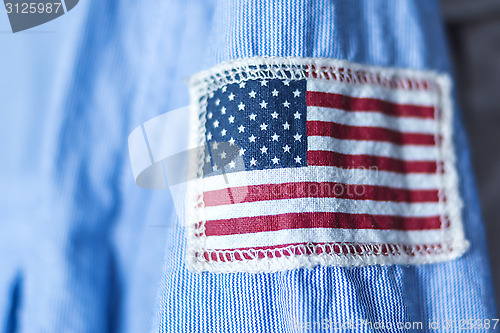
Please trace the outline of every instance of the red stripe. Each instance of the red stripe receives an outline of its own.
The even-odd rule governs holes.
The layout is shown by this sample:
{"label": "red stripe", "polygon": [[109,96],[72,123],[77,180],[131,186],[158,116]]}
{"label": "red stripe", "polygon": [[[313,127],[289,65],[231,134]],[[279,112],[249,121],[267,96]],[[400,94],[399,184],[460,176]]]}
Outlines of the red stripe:
{"label": "red stripe", "polygon": [[436,173],[437,169],[436,161],[406,161],[388,157],[375,156],[369,155],[349,155],[327,151],[307,151],[307,161],[308,165],[325,166],[333,166],[341,168],[375,168],[380,171],[389,171],[401,173]]}
{"label": "red stripe", "polygon": [[[202,257],[208,261],[224,262],[270,258],[288,257],[298,255],[307,255],[327,253],[330,254],[344,254],[346,253],[364,255],[370,255],[374,254],[383,255],[398,255],[405,254],[411,256],[423,254],[431,254],[443,249],[441,244],[419,244],[415,245],[395,244],[379,244],[351,243],[343,242],[341,243],[305,243],[287,244],[275,246],[270,246],[250,248],[244,248],[199,252],[195,253],[197,257]],[[396,251],[397,247],[401,250]],[[366,251],[370,248],[370,252]]]}
{"label": "red stripe", "polygon": [[405,104],[399,104],[372,98],[360,98],[347,96],[339,94],[320,92],[306,91],[306,105],[311,106],[335,108],[347,111],[379,112],[394,116],[428,118],[434,118],[435,108],[431,106],[424,106]]}
{"label": "red stripe", "polygon": [[403,145],[407,144],[420,145],[435,145],[435,140],[433,134],[411,133],[405,133],[393,130],[377,127],[366,127],[345,125],[332,122],[316,121],[307,121],[307,136],[326,136],[339,139],[358,140],[366,140],[390,142],[396,144]]}
{"label": "red stripe", "polygon": [[392,188],[383,186],[361,185],[346,184],[331,182],[298,182],[294,183],[269,184],[235,187],[218,190],[204,192],[203,199],[206,207],[248,202],[288,199],[303,198],[309,197],[314,198],[336,198],[358,200],[365,200],[386,201],[416,203],[419,202],[439,202],[438,190],[412,190]]}
{"label": "red stripe", "polygon": [[330,212],[305,212],[303,213],[291,213],[276,215],[236,218],[216,220],[210,220],[205,223],[205,232],[206,236],[214,236],[242,234],[289,229],[310,228],[330,228],[353,229],[404,230],[418,230],[439,229],[441,226],[440,216],[424,217],[408,217],[362,214],[354,214]]}

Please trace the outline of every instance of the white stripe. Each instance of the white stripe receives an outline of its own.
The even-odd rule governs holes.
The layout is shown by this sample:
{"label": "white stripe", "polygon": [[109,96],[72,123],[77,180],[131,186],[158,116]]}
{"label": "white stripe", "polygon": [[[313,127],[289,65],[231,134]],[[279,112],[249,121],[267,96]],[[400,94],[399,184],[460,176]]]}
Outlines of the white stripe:
{"label": "white stripe", "polygon": [[341,242],[366,243],[391,244],[403,244],[407,245],[416,244],[433,244],[442,242],[442,230],[436,230],[411,231],[389,230],[355,229],[312,228],[292,229],[262,232],[241,235],[207,236],[205,245],[207,249],[227,249],[270,246],[277,246],[287,244],[313,242],[318,243]]}
{"label": "white stripe", "polygon": [[369,141],[343,140],[330,137],[320,136],[310,136],[308,139],[308,151],[329,151],[351,155],[368,155],[388,157],[410,161],[436,161],[438,157],[438,152],[436,146],[429,146],[409,145],[401,146],[386,142],[374,141]]}
{"label": "white stripe", "polygon": [[248,202],[217,206],[205,207],[205,216],[206,220],[213,220],[248,217],[275,215],[290,213],[319,212],[329,212],[359,214],[384,215],[408,217],[421,217],[436,216],[442,213],[442,205],[439,203],[411,203],[384,201],[359,200],[332,198],[295,198],[293,199],[288,199]]}
{"label": "white stripe", "polygon": [[440,176],[436,174],[401,174],[373,169],[365,169],[361,168],[351,169],[343,169],[335,167],[325,166],[309,166],[300,168],[283,168],[260,170],[246,171],[224,174],[195,180],[192,182],[199,182],[203,191],[208,191],[222,189],[230,187],[248,186],[266,184],[273,184],[297,182],[334,182],[350,184],[362,184],[369,185],[388,186],[394,188],[417,189],[436,189],[440,183]]}
{"label": "white stripe", "polygon": [[396,117],[374,112],[365,112],[347,111],[331,108],[309,106],[307,109],[307,121],[318,121],[335,122],[339,124],[352,126],[375,127],[385,128],[402,132],[422,133],[429,134],[435,134],[438,129],[438,122],[433,119],[425,119],[410,117]]}
{"label": "white stripe", "polygon": [[364,90],[345,83],[336,81],[313,78],[307,78],[307,91],[321,92],[339,94],[347,96],[362,98],[373,98],[395,103],[416,105],[423,106],[435,106],[437,102],[437,94],[431,91],[418,91],[414,90],[410,91],[399,89],[390,89],[379,86],[368,85]]}

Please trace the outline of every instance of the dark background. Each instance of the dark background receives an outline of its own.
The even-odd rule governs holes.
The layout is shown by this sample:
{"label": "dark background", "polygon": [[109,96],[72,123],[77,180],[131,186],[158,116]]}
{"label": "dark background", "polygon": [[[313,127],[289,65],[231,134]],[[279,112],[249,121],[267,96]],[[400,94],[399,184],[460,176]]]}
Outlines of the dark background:
{"label": "dark background", "polygon": [[473,163],[487,235],[493,279],[497,303],[500,304],[500,144],[500,0],[442,0],[442,6],[453,58],[460,103],[465,124],[468,131]]}

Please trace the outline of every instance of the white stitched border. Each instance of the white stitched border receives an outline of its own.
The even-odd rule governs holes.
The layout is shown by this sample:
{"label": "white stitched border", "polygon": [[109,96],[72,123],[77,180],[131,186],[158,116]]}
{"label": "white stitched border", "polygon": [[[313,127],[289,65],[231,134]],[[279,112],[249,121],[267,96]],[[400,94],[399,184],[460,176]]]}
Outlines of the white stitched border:
{"label": "white stitched border", "polygon": [[[403,245],[399,244],[353,244],[345,243],[323,244],[292,245],[271,251],[277,256],[270,258],[259,258],[259,253],[269,253],[269,250],[248,250],[206,251],[208,256],[215,255],[222,259],[229,257],[233,260],[229,263],[222,261],[209,261],[199,255],[196,259],[196,264],[187,268],[197,272],[207,271],[228,273],[233,272],[267,273],[300,268],[312,268],[319,265],[326,266],[341,266],[348,267],[373,265],[378,264],[385,265],[389,264],[414,265],[434,263],[450,260],[461,256],[468,248],[468,242],[462,242],[453,247],[445,245],[444,246],[432,245],[423,246],[415,245],[408,249]],[[240,255],[246,254],[250,256],[252,260],[239,260],[235,257],[236,253]],[[293,254],[300,248],[302,255]],[[327,254],[333,250],[338,251],[331,255]],[[322,254],[316,254],[321,248]]]}
{"label": "white stitched border", "polygon": [[[470,245],[464,237],[461,216],[462,203],[458,190],[458,176],[456,170],[452,138],[452,107],[450,94],[451,84],[448,76],[430,71],[418,71],[406,69],[377,67],[351,63],[346,61],[320,58],[279,58],[256,57],[247,59],[240,59],[227,62],[193,76],[189,81],[192,115],[190,141],[198,146],[203,146],[205,138],[205,119],[207,99],[216,90],[228,84],[254,79],[277,79],[290,80],[316,78],[358,87],[368,90],[372,87],[388,92],[401,91],[431,92],[436,94],[436,119],[439,119],[434,135],[436,140],[442,140],[439,151],[446,171],[442,177],[434,177],[439,184],[439,204],[449,221],[449,225],[445,230],[445,222],[442,228],[442,245],[413,245],[409,247],[401,244],[351,244],[347,243],[294,245],[272,250],[282,254],[271,258],[261,258],[260,254],[269,254],[268,250],[251,249],[247,250],[207,250],[204,221],[206,221],[203,199],[203,179],[189,182],[186,201],[187,245],[186,257],[188,268],[193,271],[232,272],[269,272],[300,268],[309,268],[317,265],[332,266],[358,266],[378,264],[420,264],[437,262],[454,259],[462,255]],[[197,174],[201,179],[204,156],[202,150],[192,163],[196,168]],[[297,249],[303,248],[303,254],[297,254]],[[206,259],[214,256],[220,260]]]}

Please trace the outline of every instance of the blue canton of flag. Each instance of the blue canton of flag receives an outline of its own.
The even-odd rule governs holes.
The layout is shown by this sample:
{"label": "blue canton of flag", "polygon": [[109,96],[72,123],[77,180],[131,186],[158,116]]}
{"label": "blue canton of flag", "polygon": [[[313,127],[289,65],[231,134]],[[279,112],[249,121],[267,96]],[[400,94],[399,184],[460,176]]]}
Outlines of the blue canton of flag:
{"label": "blue canton of flag", "polygon": [[[282,80],[276,79],[266,80],[250,80],[227,85],[215,91],[207,100],[206,125],[206,139],[209,151],[205,160],[204,175],[216,175],[221,173],[223,168],[226,173],[248,170],[307,166],[307,141],[306,132],[307,110],[305,97],[306,93],[306,80]],[[238,160],[233,156],[241,156],[241,160],[244,166],[238,164]],[[230,156],[231,148],[234,153]]]}

